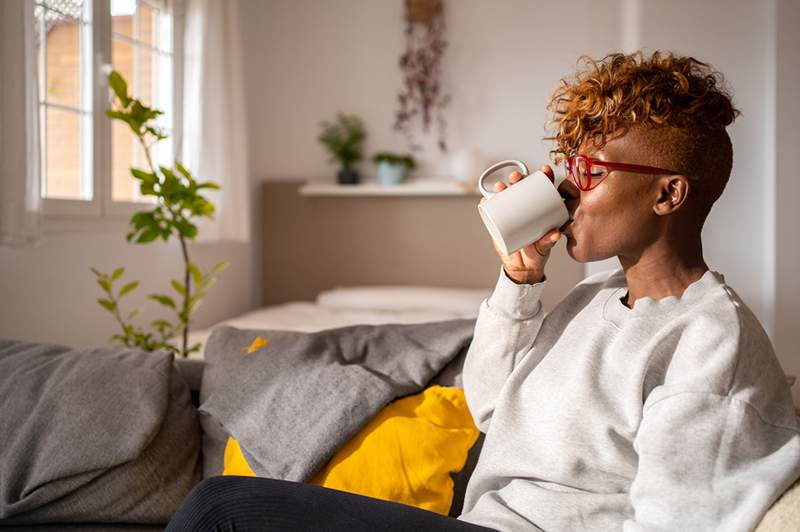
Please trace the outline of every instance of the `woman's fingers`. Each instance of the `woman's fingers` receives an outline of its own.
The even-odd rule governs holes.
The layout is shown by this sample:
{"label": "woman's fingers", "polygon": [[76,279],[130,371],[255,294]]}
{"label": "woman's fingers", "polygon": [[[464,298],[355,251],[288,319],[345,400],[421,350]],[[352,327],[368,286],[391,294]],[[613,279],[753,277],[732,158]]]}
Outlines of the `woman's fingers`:
{"label": "woman's fingers", "polygon": [[547,256],[560,239],[561,233],[556,229],[554,229],[545,234],[543,237],[533,243],[523,248],[524,253],[530,258],[537,258],[537,256]]}
{"label": "woman's fingers", "polygon": [[[509,176],[509,180],[510,184],[514,184],[518,182],[524,178],[521,173],[517,171],[513,171]],[[509,186],[501,180],[498,181],[493,184],[493,192],[499,192],[503,190]]]}
{"label": "woman's fingers", "polygon": [[548,165],[544,165],[540,167],[540,171],[541,171],[547,175],[550,180],[554,183],[554,178],[555,178],[553,169]]}

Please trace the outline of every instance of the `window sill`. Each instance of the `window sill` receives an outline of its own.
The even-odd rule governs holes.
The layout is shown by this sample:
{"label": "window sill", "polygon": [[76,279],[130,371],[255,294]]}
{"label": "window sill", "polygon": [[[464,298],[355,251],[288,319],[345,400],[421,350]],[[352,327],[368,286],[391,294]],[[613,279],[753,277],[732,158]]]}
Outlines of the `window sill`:
{"label": "window sill", "polygon": [[119,233],[128,231],[131,216],[138,211],[152,208],[153,204],[143,202],[139,203],[127,202],[109,202],[102,209],[98,201],[62,200],[48,199],[44,201],[42,230],[44,234],[55,234],[91,232],[104,232]]}

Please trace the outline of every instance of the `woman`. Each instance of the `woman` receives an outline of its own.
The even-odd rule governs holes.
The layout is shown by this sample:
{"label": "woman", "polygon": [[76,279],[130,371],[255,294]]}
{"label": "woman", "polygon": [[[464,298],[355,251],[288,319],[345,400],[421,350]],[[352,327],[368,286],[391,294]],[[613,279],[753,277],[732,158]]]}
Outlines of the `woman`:
{"label": "woman", "polygon": [[[572,220],[511,256],[497,249],[502,265],[495,290],[481,305],[463,376],[466,398],[475,422],[486,435],[481,456],[468,485],[463,512],[457,520],[412,508],[317,487],[264,479],[209,479],[190,493],[169,530],[374,530],[616,530],[751,530],[776,498],[800,475],[800,432],[784,377],[768,338],[757,319],[719,273],[709,269],[702,255],[701,229],[710,210],[725,188],[732,166],[732,146],[725,129],[738,114],[714,70],[691,58],[656,53],[646,58],[641,54],[611,54],[599,62],[589,59],[573,79],[563,81],[550,102],[556,127],[554,160],[564,163],[569,178],[559,186]],[[538,300],[546,281],[545,268],[551,249],[564,234],[569,255],[580,263],[617,256],[623,268],[590,276],[579,284],[547,315]],[[524,177],[515,172],[509,178],[512,187]]]}

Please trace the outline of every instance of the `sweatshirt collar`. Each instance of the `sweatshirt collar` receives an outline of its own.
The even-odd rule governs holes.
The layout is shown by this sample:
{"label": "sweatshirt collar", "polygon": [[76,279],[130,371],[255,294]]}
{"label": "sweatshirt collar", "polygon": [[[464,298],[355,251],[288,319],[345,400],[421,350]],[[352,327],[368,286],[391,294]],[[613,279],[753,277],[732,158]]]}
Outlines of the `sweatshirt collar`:
{"label": "sweatshirt collar", "polygon": [[642,297],[636,300],[632,309],[624,305],[621,300],[626,296],[628,289],[626,278],[622,268],[618,268],[609,278],[606,284],[609,293],[603,305],[603,318],[620,328],[629,319],[670,315],[681,312],[702,298],[710,290],[725,283],[723,275],[716,271],[708,270],[698,279],[689,285],[680,296],[668,296],[657,300],[649,297]]}

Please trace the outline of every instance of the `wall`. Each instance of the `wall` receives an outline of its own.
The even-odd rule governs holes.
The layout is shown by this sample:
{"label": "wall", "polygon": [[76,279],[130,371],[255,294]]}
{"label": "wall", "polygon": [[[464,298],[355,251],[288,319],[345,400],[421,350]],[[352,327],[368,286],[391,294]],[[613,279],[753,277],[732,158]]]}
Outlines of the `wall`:
{"label": "wall", "polygon": [[[126,309],[143,307],[151,319],[163,316],[157,303],[144,300],[147,293],[171,291],[168,280],[182,276],[182,260],[177,242],[134,245],[126,243],[124,236],[126,219],[48,222],[43,239],[37,247],[0,248],[0,302],[0,338],[58,343],[77,346],[105,344],[110,336],[118,330],[110,315],[95,302],[102,295],[89,266],[108,272],[119,266],[126,266],[125,279],[139,279],[142,285],[123,300]],[[196,313],[196,326],[205,326],[253,307],[256,296],[246,282],[252,275],[252,255],[249,246],[244,244],[217,243],[190,245],[190,257],[205,271],[224,259],[233,264],[222,273],[220,281],[210,291],[203,305]]]}
{"label": "wall", "polygon": [[[449,147],[479,148],[487,159],[515,157],[536,165],[546,162],[549,145],[543,142],[546,100],[560,77],[571,72],[579,54],[601,56],[609,51],[663,48],[689,54],[711,63],[725,74],[743,114],[730,129],[735,151],[733,175],[727,189],[710,216],[703,234],[708,265],[721,272],[758,316],[776,344],[778,355],[787,370],[799,373],[797,329],[786,324],[787,316],[797,316],[798,286],[788,268],[797,263],[798,245],[784,222],[797,219],[787,203],[797,201],[796,184],[774,168],[790,167],[787,152],[798,145],[789,117],[775,124],[777,90],[778,110],[788,103],[796,84],[797,68],[776,68],[776,28],[782,28],[777,59],[783,65],[800,48],[796,31],[776,13],[776,1],[782,11],[797,13],[798,5],[789,0],[752,1],[628,0],[597,2],[574,0],[564,2],[453,0],[447,2],[447,47],[443,80],[454,96],[447,113]],[[369,135],[365,152],[408,147],[403,136],[392,131],[396,95],[402,83],[397,61],[404,46],[401,0],[381,1],[242,0],[241,4],[250,108],[251,166],[255,180],[332,178],[336,170],[316,140],[320,120],[332,118],[338,110],[357,113],[366,121]],[[424,136],[420,176],[448,175],[447,159],[435,149],[435,135]],[[587,265],[587,274],[619,265],[615,260]],[[363,174],[369,179],[373,172],[372,164],[363,164]],[[776,134],[784,150],[776,161]],[[780,190],[794,193],[781,199]]]}
{"label": "wall", "polygon": [[[252,150],[251,169],[258,179],[332,177],[337,171],[316,139],[322,120],[332,119],[338,110],[359,114],[367,124],[366,154],[385,149],[407,149],[404,136],[392,130],[397,93],[402,85],[397,61],[404,47],[402,1],[345,0],[341,1],[277,0],[271,1],[243,0],[242,38],[246,45]],[[562,74],[569,71],[579,53],[600,54],[616,46],[620,23],[615,9],[598,9],[593,1],[552,2],[459,0],[448,2],[444,82],[454,96],[447,113],[448,143],[452,151],[461,147],[479,148],[491,159],[513,155],[533,164],[545,163],[548,147],[543,141],[546,100]],[[447,160],[435,148],[435,135],[418,136],[423,145],[421,176],[448,175]],[[564,39],[564,20],[569,20],[570,38]],[[363,164],[367,178],[372,171],[372,164]],[[573,17],[576,12],[585,13],[587,17]]]}
{"label": "wall", "polygon": [[[776,35],[773,43],[776,56],[774,65],[776,74],[774,126],[776,183],[775,188],[775,215],[772,219],[775,227],[775,307],[774,343],[782,357],[784,370],[800,377],[800,329],[798,325],[800,314],[800,277],[797,272],[800,261],[800,237],[797,232],[800,227],[800,210],[797,203],[800,198],[800,180],[798,176],[798,148],[800,144],[800,101],[797,87],[800,87],[800,62],[797,55],[800,50],[800,4],[793,0],[778,0],[776,11]],[[795,403],[800,405],[800,383],[794,386]]]}

